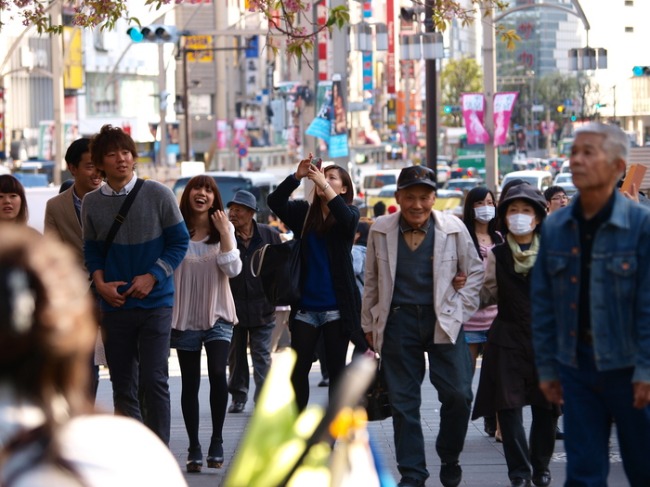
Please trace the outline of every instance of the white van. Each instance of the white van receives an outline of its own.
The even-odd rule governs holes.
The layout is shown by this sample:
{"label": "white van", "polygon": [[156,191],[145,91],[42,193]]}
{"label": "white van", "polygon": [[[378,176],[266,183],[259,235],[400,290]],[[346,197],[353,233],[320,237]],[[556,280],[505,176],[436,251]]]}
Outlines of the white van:
{"label": "white van", "polygon": [[372,170],[362,173],[359,186],[359,191],[366,197],[378,196],[379,193],[383,187],[387,185],[396,184],[401,169],[381,169],[377,170]]}
{"label": "white van", "polygon": [[[257,205],[260,211],[257,214],[257,220],[262,223],[266,223],[269,215],[271,212],[267,203],[267,196],[276,188],[278,179],[275,174],[266,172],[242,171],[211,171],[203,173],[214,178],[220,193],[224,207],[232,200],[236,191],[241,190],[245,190],[250,192],[257,198]],[[173,191],[179,201],[184,190],[191,177],[187,176],[176,180],[173,186]]]}
{"label": "white van", "polygon": [[527,182],[542,192],[543,192],[553,184],[553,177],[551,173],[547,171],[531,170],[525,170],[523,171],[516,171],[506,174],[502,180],[501,187],[502,188],[510,181],[514,179],[520,179]]}
{"label": "white van", "polygon": [[571,172],[570,165],[570,160],[567,160],[563,162],[561,166],[560,173],[569,173]]}

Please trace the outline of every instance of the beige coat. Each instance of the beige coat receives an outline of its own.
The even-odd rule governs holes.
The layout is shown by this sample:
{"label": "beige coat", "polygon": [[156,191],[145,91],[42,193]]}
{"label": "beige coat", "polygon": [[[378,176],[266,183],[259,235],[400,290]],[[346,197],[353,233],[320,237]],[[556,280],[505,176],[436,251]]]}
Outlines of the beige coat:
{"label": "beige coat", "polygon": [[74,185],[63,192],[47,201],[46,206],[44,225],[45,233],[51,235],[55,236],[72,247],[76,254],[80,264],[84,264],[83,248],[82,229],[80,221],[77,217],[74,205],[73,193]]}
{"label": "beige coat", "polygon": [[[463,222],[456,217],[434,210],[435,229],[433,265],[434,278],[433,295],[434,307],[437,319],[434,332],[434,343],[455,343],[462,325],[466,321],[477,311],[479,303],[479,292],[483,283],[484,269],[473,242]],[[373,349],[380,351],[383,344],[383,336],[392,300],[397,262],[400,211],[391,215],[380,217],[371,227],[368,239],[364,291],[362,306],[362,327],[365,333],[372,332]],[[453,277],[459,272],[464,272],[467,277],[466,285],[458,292],[451,285]]]}

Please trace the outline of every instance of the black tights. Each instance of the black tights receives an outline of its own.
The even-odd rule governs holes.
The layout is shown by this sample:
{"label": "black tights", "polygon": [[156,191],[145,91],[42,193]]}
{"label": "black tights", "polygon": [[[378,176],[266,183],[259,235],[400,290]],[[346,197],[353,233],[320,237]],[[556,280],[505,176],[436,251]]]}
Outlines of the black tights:
{"label": "black tights", "polygon": [[296,401],[300,412],[307,406],[309,398],[309,375],[319,337],[322,332],[324,339],[324,346],[329,376],[329,394],[331,395],[345,367],[349,339],[343,328],[343,323],[339,320],[329,322],[319,327],[315,327],[299,320],[294,320],[291,329],[291,347],[296,351],[297,359],[291,378],[296,396]]}
{"label": "black tights", "polygon": [[[215,340],[205,344],[208,364],[208,373],[210,385],[210,404],[212,424],[212,443],[222,443],[222,431],[225,418],[228,395],[226,375],[226,368],[229,346],[229,341]],[[201,379],[201,352],[177,350],[177,353],[181,371],[182,383],[181,404],[183,416],[189,440],[189,447],[195,447],[199,445],[199,391]]]}

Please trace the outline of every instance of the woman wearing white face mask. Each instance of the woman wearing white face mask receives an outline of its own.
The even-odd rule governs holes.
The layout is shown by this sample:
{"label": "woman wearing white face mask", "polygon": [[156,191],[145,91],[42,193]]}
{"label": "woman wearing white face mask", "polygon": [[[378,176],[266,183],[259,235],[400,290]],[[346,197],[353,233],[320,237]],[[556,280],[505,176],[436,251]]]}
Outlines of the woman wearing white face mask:
{"label": "woman wearing white face mask", "polygon": [[[503,242],[503,237],[496,229],[496,222],[495,218],[496,208],[494,195],[490,190],[484,187],[477,187],[469,191],[465,199],[463,216],[463,220],[475,245],[477,251],[486,266],[487,258],[490,251],[494,246]],[[496,304],[481,309],[464,324],[465,338],[469,346],[472,357],[473,369],[475,366],[477,357],[487,339],[487,333],[497,313]],[[495,435],[492,431],[491,436]]]}
{"label": "woman wearing white face mask", "polygon": [[[477,251],[485,266],[487,266],[487,258],[492,248],[504,241],[501,233],[496,230],[496,222],[495,218],[496,208],[494,194],[485,187],[476,187],[469,191],[465,199],[463,215],[463,220],[469,232]],[[463,326],[466,341],[470,350],[472,361],[472,370],[475,370],[477,359],[487,341],[488,330],[497,314],[497,305],[490,305],[477,311]],[[496,416],[484,417],[484,430],[489,436],[494,437],[497,431]],[[454,284],[460,282],[455,279]]]}
{"label": "woman wearing white face mask", "polygon": [[[484,286],[481,292],[481,304],[498,304],[498,312],[490,331],[483,358],[481,373],[472,419],[497,413],[500,425],[509,478],[513,487],[529,487],[532,483],[537,486],[548,486],[551,482],[549,464],[554,448],[556,427],[559,410],[546,400],[538,387],[537,373],[534,363],[531,333],[530,298],[530,274],[538,252],[539,242],[538,230],[546,214],[546,202],[541,192],[529,185],[524,184],[512,188],[500,203],[497,213],[507,226],[506,244],[494,247],[488,258]],[[529,446],[522,418],[522,407],[531,405],[532,421]]]}

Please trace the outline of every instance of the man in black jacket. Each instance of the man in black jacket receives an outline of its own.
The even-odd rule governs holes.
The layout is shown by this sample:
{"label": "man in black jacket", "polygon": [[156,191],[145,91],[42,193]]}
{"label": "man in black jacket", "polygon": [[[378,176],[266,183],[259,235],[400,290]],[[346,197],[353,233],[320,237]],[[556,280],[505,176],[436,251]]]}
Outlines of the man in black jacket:
{"label": "man in black jacket", "polygon": [[255,213],[258,209],[254,195],[241,189],[235,193],[233,200],[227,203],[230,220],[235,228],[236,238],[243,266],[242,272],[237,276],[230,279],[231,290],[234,297],[239,324],[235,326],[230,346],[229,361],[230,374],[228,387],[233,400],[227,412],[240,414],[244,409],[247,401],[250,377],[247,356],[247,345],[249,342],[253,366],[255,389],[254,399],[256,402],[271,364],[271,339],[275,321],[275,308],[267,299],[264,293],[261,279],[251,274],[250,261],[255,251],[266,244],[281,243],[279,233],[268,225],[257,223],[254,219]]}

